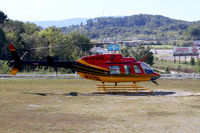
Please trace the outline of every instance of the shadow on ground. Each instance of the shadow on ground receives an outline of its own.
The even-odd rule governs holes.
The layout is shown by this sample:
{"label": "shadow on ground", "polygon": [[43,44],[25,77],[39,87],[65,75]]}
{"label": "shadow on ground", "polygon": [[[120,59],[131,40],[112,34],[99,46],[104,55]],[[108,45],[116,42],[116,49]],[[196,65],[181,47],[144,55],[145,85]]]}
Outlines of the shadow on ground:
{"label": "shadow on ground", "polygon": [[98,93],[92,93],[94,94],[98,94],[103,95],[101,94],[106,95],[117,95],[132,96],[157,96],[161,95],[159,96],[172,95],[176,93],[177,92],[173,92],[159,91],[154,91],[156,92],[144,93],[131,93],[123,92],[125,93],[121,92],[116,92],[104,93],[100,93],[96,92]]}
{"label": "shadow on ground", "polygon": [[155,92],[147,93],[132,93],[128,92],[130,93],[124,92],[102,92],[86,93],[71,92],[67,93],[38,93],[26,92],[23,94],[30,94],[43,96],[54,95],[72,96],[96,96],[111,95],[129,96],[160,96],[171,95],[176,94],[176,92],[166,91],[153,91]]}

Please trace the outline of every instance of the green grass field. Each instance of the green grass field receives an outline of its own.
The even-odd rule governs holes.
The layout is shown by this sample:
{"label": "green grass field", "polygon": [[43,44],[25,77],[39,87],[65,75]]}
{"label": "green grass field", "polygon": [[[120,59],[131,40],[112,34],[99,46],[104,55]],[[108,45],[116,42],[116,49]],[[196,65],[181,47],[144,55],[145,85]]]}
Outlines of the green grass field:
{"label": "green grass field", "polygon": [[[152,133],[156,132],[160,133],[167,132],[179,132],[183,133],[194,132],[200,132],[200,87],[199,80],[194,80],[190,79],[184,80],[157,80],[160,85],[159,87],[149,82],[147,82],[141,84],[154,90],[154,95],[127,95],[123,94],[117,95],[94,95],[93,92],[96,92],[96,84],[101,84],[96,82],[82,79],[64,80],[27,80],[11,79],[9,80],[0,80],[0,132],[5,133],[74,133],[80,132],[83,133],[94,132],[103,133],[108,132],[121,133],[125,132],[130,133],[134,132],[138,133],[145,132]],[[64,95],[70,92],[77,92],[81,95],[75,96]],[[167,95],[173,93],[173,95]]]}

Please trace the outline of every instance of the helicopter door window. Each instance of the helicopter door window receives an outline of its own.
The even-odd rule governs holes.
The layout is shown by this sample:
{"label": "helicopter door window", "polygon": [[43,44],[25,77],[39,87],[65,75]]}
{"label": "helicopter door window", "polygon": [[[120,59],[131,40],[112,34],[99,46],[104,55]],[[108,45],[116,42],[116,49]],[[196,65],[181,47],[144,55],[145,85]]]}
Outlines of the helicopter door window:
{"label": "helicopter door window", "polygon": [[137,73],[142,73],[141,69],[140,69],[139,65],[133,65],[134,69],[134,72]]}
{"label": "helicopter door window", "polygon": [[125,74],[131,74],[130,67],[130,65],[124,65]]}
{"label": "helicopter door window", "polygon": [[120,66],[109,66],[110,72],[110,74],[120,74]]}

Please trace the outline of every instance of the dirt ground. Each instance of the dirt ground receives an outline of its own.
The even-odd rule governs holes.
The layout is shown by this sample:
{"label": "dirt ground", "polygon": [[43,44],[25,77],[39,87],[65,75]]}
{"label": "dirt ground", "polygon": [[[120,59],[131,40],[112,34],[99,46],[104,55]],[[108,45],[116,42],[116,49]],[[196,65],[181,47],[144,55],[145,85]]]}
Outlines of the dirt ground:
{"label": "dirt ground", "polygon": [[[95,94],[92,92],[96,92],[96,82],[81,79],[79,80],[75,80],[0,80],[0,132],[5,133],[55,133],[86,133],[90,132],[101,133],[139,133],[143,132],[154,133],[156,132],[161,133],[175,133],[196,133],[200,132],[200,83],[198,79],[194,80],[190,79],[184,80],[168,80],[161,79],[157,82],[161,85],[157,86],[149,82],[143,83],[141,84],[154,90],[154,92],[150,94]],[[78,92],[78,96],[72,96],[68,94],[71,92]]]}

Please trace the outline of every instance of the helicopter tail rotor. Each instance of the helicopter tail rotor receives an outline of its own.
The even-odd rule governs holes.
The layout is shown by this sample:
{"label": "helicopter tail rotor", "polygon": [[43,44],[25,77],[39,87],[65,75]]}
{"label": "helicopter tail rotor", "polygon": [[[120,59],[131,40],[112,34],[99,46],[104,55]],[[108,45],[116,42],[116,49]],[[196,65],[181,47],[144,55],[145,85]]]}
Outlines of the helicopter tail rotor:
{"label": "helicopter tail rotor", "polygon": [[19,70],[21,65],[21,61],[18,54],[17,53],[17,52],[13,44],[10,44],[9,46],[9,50],[10,49],[13,60],[11,61],[10,62],[10,63],[12,67],[10,74],[12,75],[16,75],[16,74]]}

